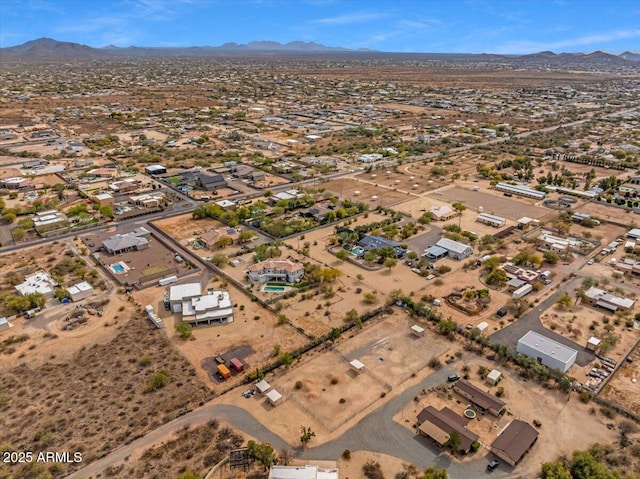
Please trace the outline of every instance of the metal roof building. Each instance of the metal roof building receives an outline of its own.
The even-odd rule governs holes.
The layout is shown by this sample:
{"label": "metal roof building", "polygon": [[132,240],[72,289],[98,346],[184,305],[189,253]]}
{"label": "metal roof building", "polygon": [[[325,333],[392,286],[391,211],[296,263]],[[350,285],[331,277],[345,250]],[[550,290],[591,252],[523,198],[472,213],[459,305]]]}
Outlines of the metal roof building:
{"label": "metal roof building", "polygon": [[514,194],[534,199],[540,200],[545,198],[546,194],[543,192],[535,190],[523,185],[513,185],[506,183],[501,182],[495,185],[496,190]]}
{"label": "metal roof building", "polygon": [[574,364],[578,351],[534,331],[530,331],[517,341],[517,352],[526,356],[536,358],[543,364],[551,368],[559,369],[565,373]]}
{"label": "metal roof building", "polygon": [[458,260],[464,259],[470,256],[474,252],[471,246],[446,238],[442,238],[434,245],[446,249],[448,253],[448,256]]}
{"label": "metal roof building", "polygon": [[516,419],[511,422],[498,436],[491,445],[491,451],[497,456],[512,466],[516,465],[537,440],[539,434],[537,430],[526,422]]}

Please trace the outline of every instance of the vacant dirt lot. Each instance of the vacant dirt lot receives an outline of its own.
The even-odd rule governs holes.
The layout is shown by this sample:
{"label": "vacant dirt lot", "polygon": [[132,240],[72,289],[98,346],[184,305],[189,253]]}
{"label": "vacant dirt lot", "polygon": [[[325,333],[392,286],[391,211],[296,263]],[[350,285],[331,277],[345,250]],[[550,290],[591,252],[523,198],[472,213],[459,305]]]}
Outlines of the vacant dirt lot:
{"label": "vacant dirt lot", "polygon": [[[409,194],[396,191],[392,187],[378,186],[384,184],[376,181],[371,181],[365,182],[350,178],[342,178],[320,184],[322,187],[331,192],[354,201],[361,201],[369,204],[372,209],[380,205],[385,206],[396,204],[411,197]],[[376,183],[380,183],[377,187]]]}
{"label": "vacant dirt lot", "polygon": [[[364,364],[368,371],[392,386],[396,386],[426,367],[431,358],[441,356],[453,345],[443,338],[435,336],[426,332],[422,338],[410,333],[410,327],[416,322],[398,309],[391,315],[366,329],[349,341],[337,346],[340,353],[349,360],[358,359]],[[420,354],[415,353],[420,350]]]}
{"label": "vacant dirt lot", "polygon": [[[54,355],[43,365],[31,366],[28,351],[25,360],[2,370],[1,394],[4,399],[1,412],[5,418],[0,434],[0,442],[9,445],[10,449],[40,451],[49,450],[82,452],[84,462],[90,462],[112,449],[176,417],[182,411],[192,409],[209,397],[209,391],[197,378],[196,371],[171,345],[169,341],[138,312],[128,321],[118,324],[116,336],[107,343],[82,348],[68,360],[57,361]],[[153,378],[164,370],[165,378],[159,389],[146,392]],[[75,466],[64,464],[57,467],[54,477],[60,477]],[[17,468],[10,473],[7,465],[2,473],[15,477],[27,477]],[[52,339],[60,349],[65,347],[64,339]]]}
{"label": "vacant dirt lot", "polygon": [[623,408],[631,411],[640,416],[640,344],[628,355],[633,359],[633,363],[624,362],[602,391],[600,396],[613,402]]}
{"label": "vacant dirt lot", "polygon": [[500,192],[485,193],[485,192],[456,187],[444,189],[430,195],[434,198],[447,201],[451,203],[457,202],[461,202],[469,208],[476,210],[481,206],[485,212],[514,220],[527,216],[536,219],[541,217],[550,212],[548,209],[534,205],[532,200],[514,197],[510,198],[504,198]]}

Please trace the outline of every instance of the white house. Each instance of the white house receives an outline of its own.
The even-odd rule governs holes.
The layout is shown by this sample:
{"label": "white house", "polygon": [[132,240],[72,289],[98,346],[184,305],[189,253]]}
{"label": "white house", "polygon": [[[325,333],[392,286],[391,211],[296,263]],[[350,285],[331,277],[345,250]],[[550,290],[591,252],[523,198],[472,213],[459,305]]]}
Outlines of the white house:
{"label": "white house", "polygon": [[59,285],[45,270],[40,270],[33,274],[25,277],[24,282],[15,286],[15,288],[21,296],[25,296],[29,294],[38,293],[42,294],[47,298],[51,298],[54,296],[55,288]]}
{"label": "white house", "polygon": [[249,266],[248,271],[249,278],[254,281],[264,282],[275,281],[279,281],[289,283],[295,283],[301,280],[304,275],[304,266],[300,263],[294,262],[290,260],[266,260]]}

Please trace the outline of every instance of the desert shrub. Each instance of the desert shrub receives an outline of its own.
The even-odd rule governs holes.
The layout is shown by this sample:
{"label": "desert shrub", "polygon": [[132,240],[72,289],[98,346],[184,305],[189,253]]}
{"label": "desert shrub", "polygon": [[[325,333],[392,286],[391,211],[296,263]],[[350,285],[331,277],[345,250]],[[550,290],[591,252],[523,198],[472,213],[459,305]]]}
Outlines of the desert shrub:
{"label": "desert shrub", "polygon": [[161,370],[155,374],[151,380],[147,385],[144,392],[151,392],[160,389],[166,385],[168,381],[168,372],[165,370]]}
{"label": "desert shrub", "polygon": [[339,402],[340,404],[344,404],[346,401],[346,399],[344,398],[340,398]]}
{"label": "desert shrub", "polygon": [[334,385],[338,384],[339,380],[337,377],[332,377],[330,380],[330,384],[333,385]]}
{"label": "desert shrub", "polygon": [[299,380],[295,382],[295,386],[294,386],[296,390],[300,390],[303,386],[303,385],[302,381]]}
{"label": "desert shrub", "polygon": [[369,460],[363,465],[363,471],[365,476],[369,479],[384,479],[384,475],[381,467],[379,463],[375,461]]}
{"label": "desert shrub", "polygon": [[592,397],[590,393],[588,391],[584,390],[580,392],[579,397],[580,401],[586,404],[586,403],[590,402],[590,401]]}
{"label": "desert shrub", "polygon": [[351,458],[351,452],[349,449],[345,449],[342,453],[341,456],[344,460],[350,460]]}
{"label": "desert shrub", "polygon": [[442,363],[436,356],[432,356],[428,363],[429,368],[436,369],[436,370],[441,368],[442,367]]}
{"label": "desert shrub", "polygon": [[139,361],[139,364],[144,367],[149,366],[152,362],[153,358],[154,357],[148,354],[146,354],[142,356]]}

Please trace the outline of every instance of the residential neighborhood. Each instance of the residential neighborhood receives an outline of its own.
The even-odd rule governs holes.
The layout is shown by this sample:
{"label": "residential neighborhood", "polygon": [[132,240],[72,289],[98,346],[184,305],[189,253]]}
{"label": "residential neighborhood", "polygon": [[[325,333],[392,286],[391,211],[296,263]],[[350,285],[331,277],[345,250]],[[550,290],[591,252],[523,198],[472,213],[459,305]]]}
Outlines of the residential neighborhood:
{"label": "residential neighborhood", "polygon": [[640,464],[640,130],[640,61],[615,54],[416,54],[315,46],[225,44],[221,47],[103,47],[41,39],[24,47],[0,48],[0,379],[1,443],[11,459],[19,451],[70,453],[37,464],[13,460],[0,463],[0,478],[176,478],[323,479],[538,478],[571,477],[577,463],[614,474],[587,476],[636,479]]}

